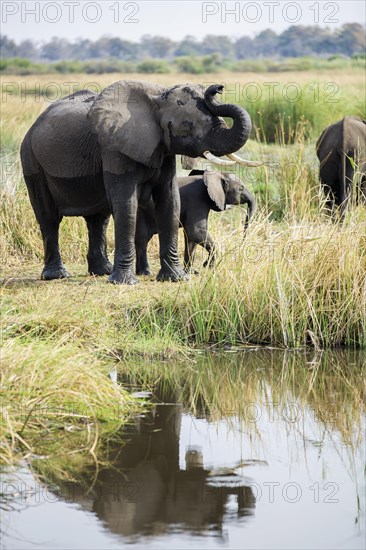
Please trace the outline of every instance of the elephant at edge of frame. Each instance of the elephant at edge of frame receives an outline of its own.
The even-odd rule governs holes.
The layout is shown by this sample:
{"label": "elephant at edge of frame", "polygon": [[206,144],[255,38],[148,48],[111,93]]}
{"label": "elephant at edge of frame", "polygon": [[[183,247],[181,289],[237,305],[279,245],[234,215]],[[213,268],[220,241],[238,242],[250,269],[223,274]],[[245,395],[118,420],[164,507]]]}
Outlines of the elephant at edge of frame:
{"label": "elephant at edge of frame", "polygon": [[341,120],[328,126],[322,133],[316,143],[316,152],[320,163],[319,176],[326,196],[328,208],[332,210],[335,205],[340,208],[340,214],[344,213],[352,191],[352,185],[357,172],[360,186],[359,192],[366,198],[366,121],[354,116],[346,116]]}
{"label": "elephant at edge of frame", "polygon": [[[233,154],[247,142],[251,129],[251,120],[246,110],[236,105],[220,103],[215,96],[223,91],[223,85],[210,85],[206,90],[201,86],[185,84],[168,88],[142,81],[124,80],[112,84],[97,94],[87,90],[82,90],[57,101],[47,108],[37,119],[27,133],[21,145],[21,161],[31,203],[42,234],[44,249],[44,266],[41,279],[47,280],[68,277],[59,252],[59,224],[64,216],[83,216],[88,226],[89,244],[87,256],[89,273],[97,275],[108,274],[111,283],[134,284],[138,282],[134,272],[136,218],[138,204],[145,205],[152,197],[156,214],[160,251],[160,270],[156,279],[176,281],[187,277],[179,262],[177,249],[180,205],[179,193],[175,178],[176,168],[175,155],[180,154],[196,157],[205,157],[223,164],[239,162],[244,165],[257,165]],[[109,262],[106,249],[106,229],[110,215],[114,217],[115,243],[114,266]],[[222,117],[232,118],[233,123],[230,129]],[[231,156],[231,161],[217,158],[224,155]]]}
{"label": "elephant at edge of frame", "polygon": [[[242,182],[235,174],[210,170],[192,170],[188,176],[176,178],[179,190],[181,207],[180,214],[180,227],[183,227],[185,244],[184,259],[184,268],[187,273],[192,267],[196,246],[201,245],[210,255],[203,265],[213,267],[216,257],[215,244],[208,230],[208,219],[210,211],[224,211],[228,205],[242,205],[247,204],[247,209],[244,226],[244,233],[255,210],[255,199]],[[150,269],[147,256],[147,245],[153,235],[157,233],[157,227],[153,202],[151,199],[145,207],[139,206],[138,210],[135,242],[136,246],[136,274],[141,275],[150,275]]]}

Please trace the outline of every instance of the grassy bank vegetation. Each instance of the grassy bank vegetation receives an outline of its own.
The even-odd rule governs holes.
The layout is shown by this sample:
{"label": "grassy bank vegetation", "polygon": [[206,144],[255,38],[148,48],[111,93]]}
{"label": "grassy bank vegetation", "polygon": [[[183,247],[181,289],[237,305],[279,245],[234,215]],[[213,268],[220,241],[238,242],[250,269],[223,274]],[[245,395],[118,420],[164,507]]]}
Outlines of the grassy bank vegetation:
{"label": "grassy bank vegetation", "polygon": [[[49,453],[36,438],[41,433],[45,441],[55,440],[53,452],[83,450],[92,460],[98,445],[115,433],[136,409],[136,403],[119,387],[113,386],[106,376],[115,363],[138,356],[166,358],[179,354],[183,359],[191,350],[209,346],[229,347],[266,345],[287,348],[311,347],[317,349],[344,346],[352,348],[366,347],[366,212],[364,206],[350,208],[343,223],[332,220],[325,214],[314,147],[315,138],[324,126],[348,113],[365,115],[363,78],[356,72],[331,74],[340,91],[338,103],[328,105],[327,75],[315,73],[305,78],[298,73],[275,76],[280,85],[273,102],[262,98],[260,104],[239,99],[251,113],[257,127],[243,153],[247,158],[266,159],[267,167],[251,170],[240,168],[238,174],[258,198],[258,210],[247,234],[243,240],[243,212],[240,207],[211,215],[210,230],[218,246],[219,256],[216,268],[210,271],[201,267],[205,257],[198,251],[195,264],[200,274],[180,283],[157,283],[154,278],[158,270],[158,243],[155,237],[149,248],[153,277],[140,277],[140,285],[133,287],[108,285],[105,278],[87,276],[86,261],[87,234],[84,219],[66,218],[61,225],[61,249],[64,262],[72,275],[68,280],[43,282],[39,279],[43,258],[41,238],[21,175],[18,154],[20,142],[30,125],[49,102],[44,91],[52,80],[57,94],[70,93],[69,84],[63,77],[13,78],[13,92],[5,88],[2,123],[2,188],[0,218],[0,252],[2,260],[2,367],[1,380],[5,401],[0,427],[7,437],[0,449],[3,462],[10,463],[17,454],[30,456]],[[212,76],[172,75],[152,75],[149,79],[167,84],[190,81],[205,83],[212,81]],[[281,99],[283,86],[290,81],[300,84],[304,99],[296,102]],[[266,77],[262,75],[235,75],[237,83],[257,82],[264,95]],[[321,89],[318,103],[307,98],[305,91],[313,82],[318,82]],[[96,79],[95,85],[102,87],[126,75],[116,74]],[[228,91],[236,88],[231,76],[224,73],[214,78],[227,83]],[[109,255],[113,257],[113,223],[108,230]],[[88,81],[88,75],[77,76],[72,81],[82,88]],[[116,418],[110,419],[110,410],[120,404],[123,412]],[[46,406],[46,416],[37,417],[37,407]],[[226,100],[235,102],[235,97],[227,93]],[[180,233],[180,252],[183,246],[183,237]]]}
{"label": "grassy bank vegetation", "polygon": [[64,60],[51,63],[39,63],[23,58],[15,57],[2,60],[0,64],[0,74],[11,75],[73,74],[77,73],[94,74],[100,75],[119,72],[127,74],[133,73],[146,74],[153,74],[186,73],[195,75],[221,72],[226,71],[233,73],[241,72],[268,73],[320,70],[327,71],[356,69],[365,70],[365,57],[361,54],[355,54],[352,58],[341,55],[334,55],[326,57],[300,57],[277,59],[268,58],[228,61],[223,59],[216,53],[204,56],[180,56],[170,61],[156,58],[131,61],[123,61],[116,58],[84,61]]}
{"label": "grassy bank vegetation", "polygon": [[107,375],[111,365],[94,355],[91,364],[91,356],[86,349],[76,343],[71,343],[69,337],[61,336],[57,341],[43,338],[25,331],[23,335],[12,339],[6,338],[2,349],[1,383],[2,401],[0,420],[0,431],[2,435],[2,441],[0,449],[0,464],[9,465],[20,460],[40,458],[62,454],[68,456],[78,451],[82,457],[95,458],[102,443],[112,437],[139,410],[136,402],[121,386],[113,385]]}
{"label": "grassy bank vegetation", "polygon": [[[2,204],[2,257],[6,267],[3,291],[6,323],[6,338],[20,337],[25,343],[33,337],[48,341],[72,334],[77,343],[90,349],[111,349],[123,356],[136,352],[168,352],[182,347],[210,344],[264,344],[285,347],[314,346],[318,348],[346,345],[353,347],[365,345],[366,296],[365,289],[366,257],[366,220],[364,206],[350,210],[343,224],[334,222],[321,212],[322,198],[312,168],[300,161],[294,166],[286,158],[269,176],[266,186],[266,170],[257,171],[251,186],[257,193],[259,204],[257,216],[243,240],[243,212],[238,208],[211,217],[211,229],[219,249],[219,259],[215,270],[201,268],[205,256],[198,252],[196,262],[200,276],[191,275],[189,282],[160,284],[148,278],[141,278],[141,284],[135,288],[109,286],[104,278],[99,279],[88,277],[86,271],[86,228],[83,219],[65,219],[62,224],[61,239],[64,262],[74,276],[67,281],[43,282],[38,280],[42,265],[42,246],[38,230],[24,187],[13,194],[4,194]],[[158,269],[158,246],[156,237],[151,244],[149,254],[155,276]],[[113,255],[113,227],[109,231],[109,250]],[[272,177],[278,181],[278,187],[274,188]],[[301,155],[294,146],[292,155]]]}

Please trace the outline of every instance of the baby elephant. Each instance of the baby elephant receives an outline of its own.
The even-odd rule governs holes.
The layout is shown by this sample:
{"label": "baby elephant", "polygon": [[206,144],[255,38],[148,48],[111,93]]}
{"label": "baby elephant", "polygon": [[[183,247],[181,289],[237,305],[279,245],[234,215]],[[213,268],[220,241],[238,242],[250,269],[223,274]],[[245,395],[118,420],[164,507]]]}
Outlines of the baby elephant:
{"label": "baby elephant", "polygon": [[[188,176],[177,178],[181,201],[180,220],[180,227],[184,228],[185,245],[184,260],[185,271],[189,271],[192,265],[197,244],[205,248],[209,254],[209,258],[203,265],[213,266],[215,259],[215,245],[208,231],[208,218],[210,210],[222,211],[229,205],[248,204],[245,223],[245,230],[254,212],[255,204],[254,196],[245,187],[242,181],[234,174],[215,171],[192,170]],[[135,242],[136,248],[136,274],[141,275],[149,275],[150,271],[147,256],[147,245],[152,236],[158,232],[155,217],[154,205],[151,199],[145,206],[139,206],[138,211]]]}

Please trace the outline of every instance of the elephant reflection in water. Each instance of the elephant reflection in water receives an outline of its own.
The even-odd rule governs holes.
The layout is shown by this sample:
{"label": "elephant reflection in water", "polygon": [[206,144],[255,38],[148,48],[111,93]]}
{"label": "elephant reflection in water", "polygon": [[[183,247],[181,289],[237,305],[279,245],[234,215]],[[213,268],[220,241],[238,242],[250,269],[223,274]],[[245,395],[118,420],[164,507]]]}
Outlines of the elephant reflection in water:
{"label": "elephant reflection in water", "polygon": [[[181,405],[157,405],[150,414],[131,430],[127,444],[116,449],[112,458],[113,467],[100,472],[95,487],[95,499],[89,502],[88,508],[96,513],[111,531],[126,536],[140,534],[157,535],[168,531],[170,525],[177,525],[193,532],[199,532],[213,526],[221,531],[226,504],[230,495],[237,495],[238,517],[251,514],[256,502],[251,488],[245,485],[240,477],[233,475],[229,478],[212,477],[212,472],[204,469],[202,453],[192,448],[186,451],[186,470],[179,469],[179,442],[182,412]],[[86,503],[78,495],[80,489],[74,488],[74,499],[83,505]]]}

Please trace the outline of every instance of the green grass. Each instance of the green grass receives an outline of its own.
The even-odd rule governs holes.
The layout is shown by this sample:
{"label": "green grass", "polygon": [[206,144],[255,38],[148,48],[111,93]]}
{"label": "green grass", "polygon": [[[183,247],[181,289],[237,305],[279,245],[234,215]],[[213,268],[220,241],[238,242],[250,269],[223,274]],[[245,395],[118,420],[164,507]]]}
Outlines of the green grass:
{"label": "green grass", "polygon": [[129,61],[122,61],[116,58],[83,61],[69,60],[63,60],[51,63],[35,63],[25,58],[13,58],[3,59],[0,64],[0,74],[13,75],[73,74],[77,73],[96,74],[105,74],[118,72],[148,74],[165,74],[173,72],[177,73],[182,72],[189,74],[214,74],[221,71],[228,71],[233,73],[242,72],[267,73],[292,72],[297,71],[306,72],[316,70],[328,71],[341,70],[365,70],[365,60],[361,57],[348,58],[341,56],[331,56],[327,58],[315,57],[284,58],[280,60],[275,60],[270,58],[228,61],[215,54],[200,56],[181,56],[169,61],[162,59],[149,59]]}
{"label": "green grass", "polygon": [[271,85],[261,86],[255,83],[242,91],[242,106],[246,108],[250,115],[254,126],[253,132],[257,139],[265,143],[276,143],[286,145],[293,143],[298,143],[299,139],[309,137],[315,140],[327,125],[348,115],[356,115],[365,120],[366,115],[365,98],[357,88],[344,82],[340,83],[331,79],[327,82],[316,80],[309,81],[301,85],[295,81],[282,84],[274,78]]}

